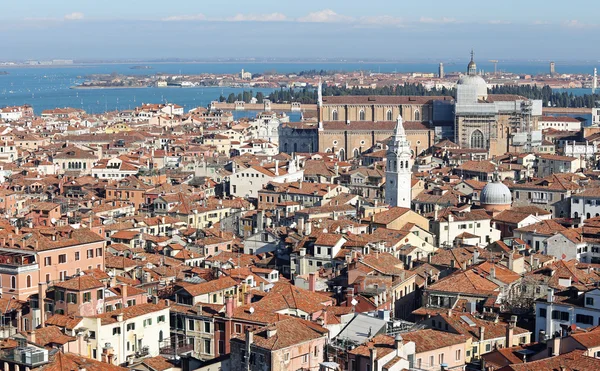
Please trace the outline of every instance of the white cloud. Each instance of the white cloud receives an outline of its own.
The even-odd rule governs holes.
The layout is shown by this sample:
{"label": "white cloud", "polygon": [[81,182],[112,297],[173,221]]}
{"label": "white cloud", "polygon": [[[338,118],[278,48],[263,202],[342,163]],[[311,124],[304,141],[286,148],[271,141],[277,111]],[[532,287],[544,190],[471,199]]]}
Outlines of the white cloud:
{"label": "white cloud", "polygon": [[419,20],[420,23],[435,24],[444,24],[459,23],[455,18],[443,17],[438,19],[429,17],[421,17]]}
{"label": "white cloud", "polygon": [[171,21],[202,21],[207,20],[207,17],[203,14],[196,14],[194,15],[189,15],[171,16],[161,19],[164,21],[170,22]]}
{"label": "white cloud", "polygon": [[548,25],[551,23],[548,21],[537,20],[533,22],[533,25]]}
{"label": "white cloud", "polygon": [[80,12],[72,12],[74,13],[67,14],[64,16],[64,20],[69,20],[67,21],[76,20],[80,20],[84,19],[84,14]]}
{"label": "white cloud", "polygon": [[487,23],[493,25],[508,25],[512,23],[512,22],[504,20],[491,20]]}
{"label": "white cloud", "polygon": [[339,14],[334,11],[330,9],[326,9],[320,11],[309,13],[307,16],[298,18],[297,21],[299,22],[322,23],[329,23],[350,22],[355,20],[351,17]]}
{"label": "white cloud", "polygon": [[250,21],[259,22],[282,22],[288,20],[287,16],[281,13],[272,13],[268,14],[237,14],[234,16],[226,19],[227,21],[236,22]]}

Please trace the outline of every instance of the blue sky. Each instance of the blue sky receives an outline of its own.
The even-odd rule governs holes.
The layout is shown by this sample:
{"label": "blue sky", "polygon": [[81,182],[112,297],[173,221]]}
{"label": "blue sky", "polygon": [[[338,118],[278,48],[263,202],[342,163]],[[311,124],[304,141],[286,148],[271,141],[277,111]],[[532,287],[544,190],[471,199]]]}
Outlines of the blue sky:
{"label": "blue sky", "polygon": [[106,0],[102,1],[76,0],[3,0],[0,16],[0,35],[5,46],[2,58],[11,59],[44,58],[168,58],[263,57],[433,59],[464,57],[464,51],[473,47],[482,58],[513,59],[600,60],[600,48],[590,47],[599,43],[600,22],[593,11],[581,11],[596,8],[596,2],[591,0],[568,2],[529,0],[496,2],[456,0],[452,1],[432,0],[411,1],[383,0],[358,1],[350,0],[293,1],[287,0],[223,1],[189,0]]}

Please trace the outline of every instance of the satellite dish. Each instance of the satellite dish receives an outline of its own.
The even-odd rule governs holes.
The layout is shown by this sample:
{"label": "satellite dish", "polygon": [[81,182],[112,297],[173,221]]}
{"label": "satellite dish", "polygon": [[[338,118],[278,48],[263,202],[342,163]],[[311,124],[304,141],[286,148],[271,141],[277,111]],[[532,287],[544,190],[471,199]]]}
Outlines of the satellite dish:
{"label": "satellite dish", "polygon": [[250,314],[253,314],[255,310],[254,307],[250,307],[249,310]]}
{"label": "satellite dish", "polygon": [[351,302],[352,305],[355,306],[359,303],[358,302],[356,299],[353,299]]}
{"label": "satellite dish", "polygon": [[56,224],[56,220],[57,222],[56,218],[52,218],[51,221],[52,224]]}

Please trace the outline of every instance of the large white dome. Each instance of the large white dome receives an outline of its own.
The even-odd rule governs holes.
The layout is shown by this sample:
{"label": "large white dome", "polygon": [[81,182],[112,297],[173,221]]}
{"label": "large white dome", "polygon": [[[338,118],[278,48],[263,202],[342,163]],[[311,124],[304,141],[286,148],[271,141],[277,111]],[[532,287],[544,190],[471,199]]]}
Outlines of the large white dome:
{"label": "large white dome", "polygon": [[478,98],[482,99],[486,99],[488,94],[488,89],[487,84],[481,76],[477,75],[463,75],[457,83],[458,85],[471,86],[475,86]]}
{"label": "large white dome", "polygon": [[481,193],[480,200],[481,205],[511,205],[512,201],[512,198],[510,190],[506,185],[498,181],[494,181],[485,185]]}

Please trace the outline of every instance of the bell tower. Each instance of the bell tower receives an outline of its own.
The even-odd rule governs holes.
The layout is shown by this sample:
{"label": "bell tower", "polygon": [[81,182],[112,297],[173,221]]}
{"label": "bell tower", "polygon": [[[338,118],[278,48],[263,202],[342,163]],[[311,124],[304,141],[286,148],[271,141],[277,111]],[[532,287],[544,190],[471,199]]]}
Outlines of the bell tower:
{"label": "bell tower", "polygon": [[386,174],[385,197],[386,203],[393,207],[397,207],[411,208],[412,192],[411,179],[412,181],[412,168],[413,162],[409,143],[406,138],[406,134],[404,130],[402,117],[398,116],[397,122],[393,136],[388,144],[388,149],[386,155]]}
{"label": "bell tower", "polygon": [[318,99],[317,103],[318,129],[319,131],[323,131],[323,107],[322,86],[322,82],[321,78],[319,78],[318,89]]}

